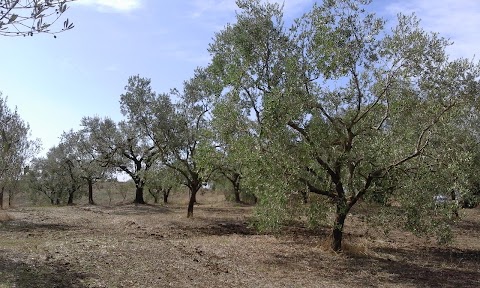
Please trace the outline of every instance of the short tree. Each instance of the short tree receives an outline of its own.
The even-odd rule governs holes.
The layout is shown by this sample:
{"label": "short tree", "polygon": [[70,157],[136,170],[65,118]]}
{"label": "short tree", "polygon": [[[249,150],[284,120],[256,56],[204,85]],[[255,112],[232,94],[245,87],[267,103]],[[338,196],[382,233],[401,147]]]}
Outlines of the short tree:
{"label": "short tree", "polygon": [[78,164],[69,152],[69,148],[65,143],[62,143],[49,149],[45,157],[34,159],[29,169],[28,176],[29,184],[33,193],[41,193],[48,197],[52,204],[58,205],[63,202],[68,205],[72,205],[74,201],[82,196],[79,192],[81,192],[81,188],[85,186],[82,176],[82,172]]}

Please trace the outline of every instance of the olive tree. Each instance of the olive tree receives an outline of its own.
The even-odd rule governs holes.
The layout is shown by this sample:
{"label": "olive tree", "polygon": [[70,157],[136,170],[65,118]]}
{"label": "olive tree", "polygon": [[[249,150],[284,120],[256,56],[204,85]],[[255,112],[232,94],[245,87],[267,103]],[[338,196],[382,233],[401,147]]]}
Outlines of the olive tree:
{"label": "olive tree", "polygon": [[114,168],[126,173],[132,179],[135,184],[136,188],[134,203],[141,204],[145,204],[144,197],[144,190],[147,172],[151,168],[157,157],[158,152],[148,139],[135,127],[130,123],[126,121],[122,121],[117,124],[109,118],[91,117],[84,117],[82,120],[82,133],[88,136],[94,152],[100,165],[104,167]]}
{"label": "olive tree", "polygon": [[[210,149],[211,145],[204,136],[209,124],[208,120],[210,105],[208,99],[213,90],[209,87],[212,82],[206,80],[207,75],[203,69],[197,69],[194,77],[184,83],[184,89],[181,91],[174,89],[169,93],[157,94],[151,88],[150,79],[134,76],[129,79],[131,89],[121,97],[122,108],[131,123],[136,127],[154,143],[159,159],[163,165],[176,171],[181,177],[181,182],[190,190],[190,197],[187,212],[188,217],[193,216],[193,208],[196,201],[196,195],[199,190],[212,174],[212,170],[198,164],[198,150]],[[171,98],[179,100],[175,104]]]}
{"label": "olive tree", "polygon": [[61,138],[61,142],[67,150],[68,156],[73,164],[79,169],[79,177],[84,180],[88,188],[88,203],[93,205],[95,203],[93,199],[93,186],[98,180],[107,179],[110,174],[113,174],[113,169],[101,161],[102,155],[97,152],[93,147],[92,142],[88,133],[81,133],[85,131],[75,131],[71,130],[68,132],[64,132]]}
{"label": "olive tree", "polygon": [[8,107],[7,102],[0,93],[0,210],[3,206],[4,192],[7,191],[9,196],[9,204],[15,192],[22,177],[24,168],[39,148],[38,141],[29,140],[30,132],[29,125],[23,121],[16,110],[12,110]]}
{"label": "olive tree", "polygon": [[33,193],[38,193],[43,194],[49,198],[51,204],[58,205],[63,202],[68,205],[72,205],[74,201],[82,196],[81,192],[85,184],[82,178],[82,172],[78,163],[71,153],[67,143],[60,143],[59,145],[50,148],[45,157],[37,158],[33,160],[28,172],[28,178],[30,187]]}
{"label": "olive tree", "polygon": [[[236,1],[241,10],[237,15],[237,21],[217,34],[210,48],[213,60],[209,71],[216,75],[225,88],[219,101],[233,102],[230,110],[217,114],[228,124],[231,119],[228,114],[236,113],[244,117],[242,129],[249,134],[234,145],[252,152],[242,154],[245,183],[259,195],[259,221],[278,226],[288,215],[291,198],[304,191],[324,200],[316,204],[322,207],[331,207],[335,216],[332,231],[331,248],[336,251],[342,250],[343,228],[349,212],[360,200],[379,193],[388,193],[401,203],[406,227],[414,230],[421,221],[413,218],[427,215],[420,211],[433,212],[433,196],[439,190],[447,189],[431,179],[439,179],[433,171],[439,171],[436,159],[452,147],[449,124],[478,91],[479,67],[466,59],[450,60],[444,49],[451,43],[435,33],[425,32],[419,25],[419,20],[414,16],[399,15],[397,24],[390,30],[386,28],[385,21],[366,11],[368,1],[356,0],[336,1],[331,0],[315,6],[287,29],[284,25],[280,6],[259,1]],[[441,170],[445,173],[456,168],[448,167]],[[309,215],[315,217],[326,214],[322,212]]]}
{"label": "olive tree", "polygon": [[53,28],[55,23],[57,22],[68,9],[67,2],[72,2],[75,0],[0,0],[0,35],[5,36],[32,36],[35,34],[42,33],[55,34],[74,28],[74,24],[70,22],[68,18],[63,22],[63,28]]}

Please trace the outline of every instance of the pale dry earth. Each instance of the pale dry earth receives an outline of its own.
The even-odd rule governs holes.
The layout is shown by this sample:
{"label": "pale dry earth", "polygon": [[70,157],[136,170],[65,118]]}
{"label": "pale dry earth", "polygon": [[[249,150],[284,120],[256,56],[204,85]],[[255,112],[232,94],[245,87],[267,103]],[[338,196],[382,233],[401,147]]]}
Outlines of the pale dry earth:
{"label": "pale dry earth", "polygon": [[195,218],[187,220],[185,205],[146,205],[136,206],[132,204],[105,206],[80,205],[68,207],[21,207],[7,210],[9,217],[4,216],[0,224],[0,287],[369,287],[480,287],[480,209],[463,210],[464,217],[456,226],[457,239],[451,246],[443,247],[414,237],[407,233],[396,231],[388,237],[366,235],[361,221],[353,216],[346,229],[348,233],[346,243],[355,241],[349,252],[336,254],[325,248],[325,238],[328,230],[312,231],[300,226],[286,229],[279,235],[258,234],[247,224],[253,208],[223,203],[195,206]]}

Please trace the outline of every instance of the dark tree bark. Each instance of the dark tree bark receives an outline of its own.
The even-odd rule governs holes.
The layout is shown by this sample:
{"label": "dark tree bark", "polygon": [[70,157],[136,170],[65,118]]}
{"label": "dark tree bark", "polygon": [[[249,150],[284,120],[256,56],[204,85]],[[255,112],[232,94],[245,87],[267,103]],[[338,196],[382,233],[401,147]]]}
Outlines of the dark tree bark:
{"label": "dark tree bark", "polygon": [[338,252],[342,250],[343,231],[345,220],[347,216],[349,208],[345,204],[347,203],[338,203],[336,209],[336,216],[333,228],[332,235],[332,241],[331,246],[332,250]]}
{"label": "dark tree bark", "polygon": [[142,183],[140,183],[136,185],[136,196],[134,202],[136,204],[145,204],[144,198],[143,195],[143,188],[144,188]]}
{"label": "dark tree bark", "polygon": [[14,194],[12,193],[7,194],[9,195],[8,198],[8,206],[9,208],[12,207],[13,200],[14,196],[13,196]]}
{"label": "dark tree bark", "polygon": [[154,203],[156,204],[158,203],[159,193],[159,189],[155,188],[156,189],[148,188],[148,191],[150,195],[154,198]]}
{"label": "dark tree bark", "polygon": [[92,179],[87,179],[88,187],[88,199],[89,197],[88,203],[91,205],[95,205],[93,198],[93,183]]}
{"label": "dark tree bark", "polygon": [[241,203],[240,192],[240,183],[241,175],[238,173],[232,173],[231,175],[227,172],[225,172],[223,173],[226,178],[232,184],[236,204],[237,203]]}
{"label": "dark tree bark", "polygon": [[168,203],[168,199],[170,192],[172,188],[167,188],[169,189],[163,189],[163,196],[164,204],[167,204]]}
{"label": "dark tree bark", "polygon": [[236,175],[235,180],[232,184],[233,184],[235,198],[235,202],[237,203],[241,203],[240,192],[240,174]]}
{"label": "dark tree bark", "polygon": [[194,205],[196,201],[196,194],[198,190],[196,191],[191,191],[189,203],[187,213],[187,218],[189,218],[193,217],[193,213]]}
{"label": "dark tree bark", "polygon": [[71,192],[70,191],[68,200],[67,205],[73,205],[73,200],[74,194],[75,193]]}
{"label": "dark tree bark", "polygon": [[195,181],[191,181],[189,184],[190,194],[190,198],[187,213],[187,218],[189,218],[193,217],[193,211],[194,205],[196,202],[196,195],[199,190],[201,187],[201,182],[197,180]]}
{"label": "dark tree bark", "polygon": [[2,187],[0,191],[0,210],[3,210],[3,205],[4,191],[4,187]]}

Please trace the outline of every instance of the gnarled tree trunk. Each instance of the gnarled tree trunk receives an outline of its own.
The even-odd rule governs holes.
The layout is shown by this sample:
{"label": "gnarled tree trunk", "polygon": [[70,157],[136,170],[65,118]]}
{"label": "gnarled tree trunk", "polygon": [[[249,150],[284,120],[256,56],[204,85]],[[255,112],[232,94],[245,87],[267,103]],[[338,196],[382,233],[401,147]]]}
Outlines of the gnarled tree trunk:
{"label": "gnarled tree trunk", "polygon": [[140,183],[136,185],[136,196],[134,202],[136,204],[145,204],[145,203],[143,195],[143,185],[144,184]]}
{"label": "gnarled tree trunk", "polygon": [[331,246],[332,250],[338,252],[342,250],[343,230],[346,218],[350,209],[345,200],[343,198],[343,202],[341,199],[340,202],[341,203],[337,203],[336,208],[336,215],[334,224],[332,232],[332,239]]}
{"label": "gnarled tree trunk", "polygon": [[88,202],[90,205],[94,205],[95,204],[93,198],[93,181],[91,179],[87,179],[88,187],[88,195],[89,199]]}
{"label": "gnarled tree trunk", "polygon": [[189,187],[190,191],[190,198],[187,213],[187,218],[193,217],[193,211],[194,205],[196,202],[196,195],[199,190],[201,186],[201,182],[200,181],[197,181],[190,183]]}
{"label": "gnarled tree trunk", "polygon": [[3,209],[3,204],[4,192],[4,188],[3,186],[0,190],[0,210]]}

